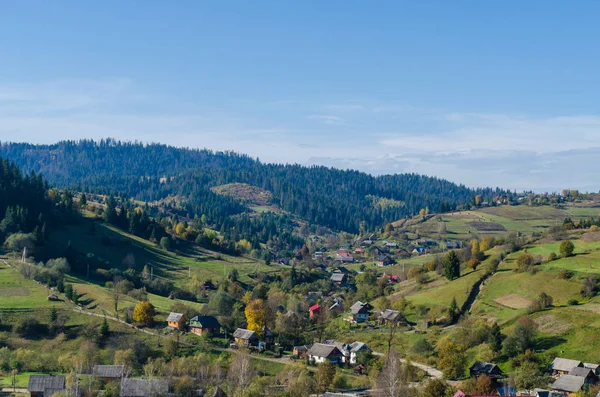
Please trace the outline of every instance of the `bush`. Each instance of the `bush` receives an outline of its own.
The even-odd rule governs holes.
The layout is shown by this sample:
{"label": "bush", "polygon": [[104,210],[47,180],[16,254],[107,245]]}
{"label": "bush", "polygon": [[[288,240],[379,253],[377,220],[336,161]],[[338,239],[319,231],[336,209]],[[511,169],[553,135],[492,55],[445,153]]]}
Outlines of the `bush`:
{"label": "bush", "polygon": [[558,273],[558,278],[561,279],[566,280],[572,278],[574,274],[570,271],[565,269],[561,269]]}
{"label": "bush", "polygon": [[577,299],[572,299],[574,298],[567,300],[567,304],[570,306],[574,306],[579,304],[577,303],[579,303]]}
{"label": "bush", "polygon": [[470,269],[476,270],[476,268],[480,265],[481,261],[476,258],[471,258],[473,259],[470,259],[467,265]]}
{"label": "bush", "polygon": [[575,249],[573,242],[569,240],[568,240],[561,242],[560,249],[560,253],[562,257],[568,257],[573,256],[574,252],[574,247]]}
{"label": "bush", "polygon": [[548,255],[547,262],[550,262],[555,260],[559,257],[556,255],[557,254],[553,252]]}
{"label": "bush", "polygon": [[37,319],[33,317],[29,317],[21,320],[15,325],[14,331],[20,336],[26,338],[30,338],[39,337],[47,333],[48,329],[46,325],[39,323]]}

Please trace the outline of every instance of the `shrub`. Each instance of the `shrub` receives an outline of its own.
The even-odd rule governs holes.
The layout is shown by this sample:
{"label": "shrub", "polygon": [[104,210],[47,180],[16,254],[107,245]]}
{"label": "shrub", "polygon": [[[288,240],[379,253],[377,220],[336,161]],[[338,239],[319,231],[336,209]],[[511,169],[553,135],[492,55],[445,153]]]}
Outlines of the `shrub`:
{"label": "shrub", "polygon": [[567,304],[570,306],[574,306],[579,304],[577,303],[579,303],[577,299],[572,299],[574,298],[567,300]]}
{"label": "shrub", "polygon": [[558,273],[558,278],[561,279],[565,280],[569,279],[573,277],[573,272],[570,271],[565,269],[561,269]]}
{"label": "shrub", "polygon": [[555,260],[559,257],[556,255],[557,254],[553,252],[548,255],[547,262],[550,262]]}
{"label": "shrub", "polygon": [[590,232],[597,232],[599,229],[600,228],[596,225],[592,225],[589,229]]}
{"label": "shrub", "polygon": [[47,333],[48,327],[38,322],[36,318],[32,317],[28,317],[19,321],[15,326],[14,331],[20,336],[25,338],[29,338],[38,337],[43,335]]}
{"label": "shrub", "polygon": [[476,268],[480,265],[481,261],[476,258],[471,258],[473,259],[470,259],[467,265],[470,269],[476,270]]}
{"label": "shrub", "polygon": [[561,242],[560,249],[560,253],[562,257],[568,257],[573,256],[574,252],[574,247],[575,249],[573,242],[569,240],[568,240]]}

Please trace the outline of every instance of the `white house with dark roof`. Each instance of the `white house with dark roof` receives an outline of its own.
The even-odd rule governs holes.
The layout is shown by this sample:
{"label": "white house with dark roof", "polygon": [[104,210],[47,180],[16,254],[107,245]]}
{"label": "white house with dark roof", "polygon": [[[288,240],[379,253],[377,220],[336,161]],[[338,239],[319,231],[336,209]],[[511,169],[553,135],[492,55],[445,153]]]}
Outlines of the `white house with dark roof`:
{"label": "white house with dark roof", "polygon": [[317,363],[323,363],[328,361],[334,364],[341,364],[344,360],[344,356],[337,346],[319,343],[315,343],[309,350],[307,354],[310,361]]}

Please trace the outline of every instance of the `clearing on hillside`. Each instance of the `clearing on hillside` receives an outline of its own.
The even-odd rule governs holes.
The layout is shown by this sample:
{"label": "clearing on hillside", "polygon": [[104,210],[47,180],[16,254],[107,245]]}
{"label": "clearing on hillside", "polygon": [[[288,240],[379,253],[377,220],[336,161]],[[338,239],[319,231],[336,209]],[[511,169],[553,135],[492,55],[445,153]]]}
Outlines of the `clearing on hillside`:
{"label": "clearing on hillside", "polygon": [[538,317],[534,320],[536,325],[538,326],[538,330],[543,333],[550,335],[561,335],[567,333],[572,327],[571,325],[563,321],[561,321],[553,315],[549,314]]}
{"label": "clearing on hillside", "polygon": [[495,299],[494,301],[499,304],[513,309],[523,309],[528,307],[532,302],[528,299],[516,294],[511,294]]}

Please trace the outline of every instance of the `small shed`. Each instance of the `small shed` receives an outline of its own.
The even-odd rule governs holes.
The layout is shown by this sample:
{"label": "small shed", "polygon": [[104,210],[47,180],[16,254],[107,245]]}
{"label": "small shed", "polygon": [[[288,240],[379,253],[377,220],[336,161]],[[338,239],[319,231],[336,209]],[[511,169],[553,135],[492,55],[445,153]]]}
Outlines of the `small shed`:
{"label": "small shed", "polygon": [[185,320],[186,322],[185,315],[183,315],[185,314],[172,312],[168,317],[167,319],[168,327],[175,329],[183,330],[185,326]]}
{"label": "small shed", "polygon": [[233,333],[234,340],[237,344],[241,346],[256,346],[259,341],[259,337],[257,333],[253,331],[245,329],[239,328]]}

